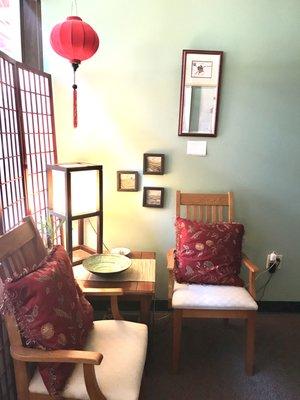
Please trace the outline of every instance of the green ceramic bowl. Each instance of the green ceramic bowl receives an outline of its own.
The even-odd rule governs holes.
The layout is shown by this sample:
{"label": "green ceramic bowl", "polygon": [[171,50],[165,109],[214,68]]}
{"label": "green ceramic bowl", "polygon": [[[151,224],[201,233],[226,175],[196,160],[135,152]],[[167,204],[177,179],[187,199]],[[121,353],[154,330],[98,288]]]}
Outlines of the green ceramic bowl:
{"label": "green ceramic bowl", "polygon": [[131,266],[132,260],[127,257],[123,255],[115,254],[97,254],[87,258],[83,262],[83,266],[90,272],[97,274],[111,274],[121,272],[125,270]]}

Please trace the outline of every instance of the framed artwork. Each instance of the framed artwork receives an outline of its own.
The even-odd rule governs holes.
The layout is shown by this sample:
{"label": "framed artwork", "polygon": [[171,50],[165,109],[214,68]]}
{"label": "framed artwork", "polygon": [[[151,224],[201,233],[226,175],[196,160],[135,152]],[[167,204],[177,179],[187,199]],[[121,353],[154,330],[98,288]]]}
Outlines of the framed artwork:
{"label": "framed artwork", "polygon": [[143,174],[154,175],[162,175],[164,174],[165,162],[165,155],[163,154],[147,153],[144,154],[143,163]]}
{"label": "framed artwork", "polygon": [[223,51],[183,50],[182,59],[181,88],[180,96],[179,119],[178,136],[200,136],[213,137],[217,135],[217,128],[219,105],[220,87]]}
{"label": "framed artwork", "polygon": [[146,207],[151,207],[162,208],[164,205],[164,188],[160,187],[144,187],[143,194],[143,206]]}
{"label": "framed artwork", "polygon": [[120,191],[125,191],[129,192],[138,191],[138,176],[139,176],[137,171],[117,171],[117,190]]}

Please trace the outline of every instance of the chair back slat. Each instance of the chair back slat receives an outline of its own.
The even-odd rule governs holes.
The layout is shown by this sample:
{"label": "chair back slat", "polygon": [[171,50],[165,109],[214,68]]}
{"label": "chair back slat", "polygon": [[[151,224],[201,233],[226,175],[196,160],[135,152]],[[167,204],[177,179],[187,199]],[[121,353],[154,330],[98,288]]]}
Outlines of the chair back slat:
{"label": "chair back slat", "polygon": [[1,264],[0,269],[0,277],[3,281],[8,278],[12,278],[16,275],[19,275],[25,267],[31,267],[36,264],[39,264],[46,255],[47,252],[39,233],[37,230],[31,217],[26,217],[21,225],[4,235],[0,239],[0,260]]}
{"label": "chair back slat", "polygon": [[188,219],[193,219],[192,214],[192,206],[186,206],[186,214]]}
{"label": "chair back slat", "polygon": [[26,261],[23,254],[21,250],[17,250],[15,253],[15,257],[17,258],[17,263],[21,265],[26,265]]}
{"label": "chair back slat", "polygon": [[223,206],[218,206],[218,220],[219,222],[223,222]]}
{"label": "chair back slat", "polygon": [[[233,193],[231,192],[220,194],[208,194],[186,193],[176,192],[176,216],[186,217],[187,219],[204,222],[231,222],[234,220],[233,199]],[[185,210],[185,216],[182,210],[183,206]]]}
{"label": "chair back slat", "polygon": [[198,207],[194,205],[193,207],[192,205],[193,211],[193,219],[197,221],[198,219]]}
{"label": "chair back slat", "polygon": [[0,260],[12,254],[28,242],[34,239],[35,233],[32,229],[29,223],[25,222],[16,228],[8,232],[1,237],[0,250]]}
{"label": "chair back slat", "polygon": [[212,207],[207,205],[206,206],[206,222],[211,222],[212,220]]}
{"label": "chair back slat", "polygon": [[181,216],[181,212],[180,214],[181,208],[180,196],[181,197],[180,191],[176,191],[176,216]]}
{"label": "chair back slat", "polygon": [[213,223],[217,222],[217,206],[213,206],[211,207],[212,209],[212,221]]}
{"label": "chair back slat", "polygon": [[200,206],[198,207],[199,209],[199,221],[203,221],[204,212],[203,207],[204,206]]}

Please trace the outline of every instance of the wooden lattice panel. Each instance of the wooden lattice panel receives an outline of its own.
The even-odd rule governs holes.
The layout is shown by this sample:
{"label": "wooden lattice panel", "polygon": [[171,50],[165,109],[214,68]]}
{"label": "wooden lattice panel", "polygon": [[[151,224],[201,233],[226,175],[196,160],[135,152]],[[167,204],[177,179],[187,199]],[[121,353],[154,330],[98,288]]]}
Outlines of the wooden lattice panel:
{"label": "wooden lattice panel", "polygon": [[21,101],[22,119],[21,124],[23,125],[26,171],[27,190],[29,211],[38,225],[45,222],[47,211],[47,182],[46,165],[55,163],[57,161],[56,156],[56,149],[53,119],[53,109],[51,87],[51,80],[50,75],[24,68],[18,64],[18,73]]}
{"label": "wooden lattice panel", "polygon": [[15,79],[14,74],[15,68],[14,64],[7,59],[0,57],[0,145],[0,173],[2,214],[1,223],[3,232],[7,231],[20,223],[25,214],[26,210],[24,190],[24,182],[21,164],[21,153],[20,132],[18,120]]}
{"label": "wooden lattice panel", "polygon": [[[25,215],[31,214],[40,230],[44,230],[47,219],[47,184],[46,165],[57,163],[52,93],[51,76],[47,74],[19,63],[0,52],[0,175],[0,194],[1,198],[0,227],[0,233],[6,232],[20,223]],[[54,225],[58,225],[59,221],[54,221]]]}

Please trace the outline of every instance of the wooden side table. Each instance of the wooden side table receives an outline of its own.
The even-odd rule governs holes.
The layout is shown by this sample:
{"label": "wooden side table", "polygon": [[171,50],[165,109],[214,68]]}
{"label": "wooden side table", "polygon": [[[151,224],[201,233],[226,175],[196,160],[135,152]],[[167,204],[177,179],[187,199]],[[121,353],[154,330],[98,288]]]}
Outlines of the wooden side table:
{"label": "wooden side table", "polygon": [[[88,288],[121,288],[124,292],[124,296],[121,296],[127,301],[136,301],[140,302],[140,321],[148,325],[149,326],[151,319],[151,306],[155,293],[155,282],[145,281],[109,281],[81,280],[77,277],[75,271],[75,276],[80,286]],[[134,251],[130,253],[129,257],[133,259],[151,259],[155,260],[155,252]]]}

